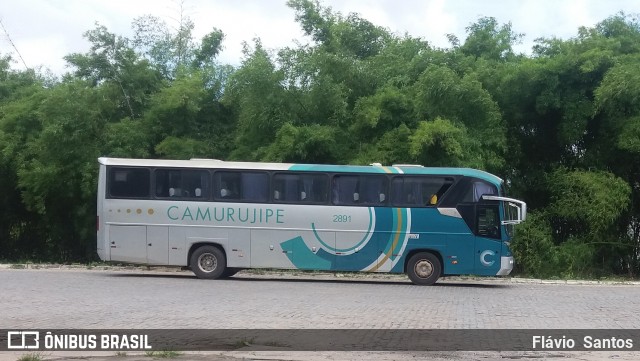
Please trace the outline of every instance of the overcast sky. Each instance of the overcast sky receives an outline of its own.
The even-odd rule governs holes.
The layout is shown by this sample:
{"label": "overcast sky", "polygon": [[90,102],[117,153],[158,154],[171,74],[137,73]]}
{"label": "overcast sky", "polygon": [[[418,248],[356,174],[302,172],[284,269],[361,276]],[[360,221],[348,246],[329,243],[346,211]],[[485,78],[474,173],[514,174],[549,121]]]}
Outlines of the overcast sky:
{"label": "overcast sky", "polygon": [[[438,0],[322,0],[322,4],[344,14],[355,12],[372,22],[400,35],[405,33],[422,38],[439,47],[448,47],[446,33],[452,33],[464,40],[466,27],[482,16],[493,16],[501,23],[512,22],[514,32],[525,33],[524,43],[515,50],[528,53],[535,38],[555,36],[566,39],[575,36],[580,26],[591,26],[620,11],[630,14],[640,14],[640,0]],[[162,18],[170,25],[176,24],[179,13],[178,0],[0,0],[0,18],[9,36],[29,67],[42,66],[60,74],[68,70],[62,57],[72,52],[87,52],[90,44],[81,36],[84,32],[95,27],[96,22],[106,26],[111,32],[128,37],[132,35],[131,23],[134,18],[149,14]],[[294,18],[294,12],[286,6],[286,0],[185,0],[186,15],[195,22],[195,34],[198,39],[215,27],[225,32],[224,50],[218,59],[222,62],[236,65],[240,64],[242,43],[260,37],[265,47],[275,49],[294,44],[294,40],[307,41]],[[16,58],[14,49],[5,33],[0,31],[0,55],[11,53]],[[14,68],[24,68],[21,62]]]}

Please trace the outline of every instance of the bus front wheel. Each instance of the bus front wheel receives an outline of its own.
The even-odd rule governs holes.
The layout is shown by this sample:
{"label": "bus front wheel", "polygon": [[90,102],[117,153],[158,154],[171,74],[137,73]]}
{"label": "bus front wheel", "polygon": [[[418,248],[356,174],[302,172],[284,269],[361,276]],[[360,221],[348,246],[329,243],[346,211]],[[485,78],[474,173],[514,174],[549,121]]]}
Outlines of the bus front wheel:
{"label": "bus front wheel", "polygon": [[407,272],[408,276],[413,283],[417,285],[431,285],[435,283],[440,276],[442,267],[438,257],[431,253],[427,252],[423,252],[413,255],[409,260],[407,266]]}
{"label": "bus front wheel", "polygon": [[205,279],[217,279],[221,277],[225,271],[226,267],[226,259],[224,254],[218,247],[208,246],[202,246],[196,249],[191,256],[190,265],[191,269],[198,278]]}

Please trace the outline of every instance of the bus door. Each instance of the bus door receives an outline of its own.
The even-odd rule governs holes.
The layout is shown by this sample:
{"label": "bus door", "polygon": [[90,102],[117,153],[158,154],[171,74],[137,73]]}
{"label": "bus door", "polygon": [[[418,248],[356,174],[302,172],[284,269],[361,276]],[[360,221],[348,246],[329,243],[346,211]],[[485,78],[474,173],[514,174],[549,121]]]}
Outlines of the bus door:
{"label": "bus door", "polygon": [[498,202],[482,201],[475,205],[475,274],[482,275],[495,275],[499,270],[501,265],[502,247],[502,238],[501,229],[500,210]]}
{"label": "bus door", "polygon": [[478,179],[466,178],[459,182],[450,202],[456,203],[456,207],[469,229],[473,234],[473,245],[467,254],[473,256],[473,274],[482,275],[495,275],[501,268],[502,245],[500,202],[495,200],[489,200],[484,197],[497,197],[497,187]]}

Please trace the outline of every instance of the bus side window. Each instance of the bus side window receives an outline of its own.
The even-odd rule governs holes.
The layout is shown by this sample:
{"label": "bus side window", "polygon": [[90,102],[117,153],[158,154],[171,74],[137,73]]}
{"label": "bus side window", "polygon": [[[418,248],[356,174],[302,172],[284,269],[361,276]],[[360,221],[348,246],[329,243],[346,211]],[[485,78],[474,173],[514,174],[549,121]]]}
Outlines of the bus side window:
{"label": "bus side window", "polygon": [[269,178],[267,173],[257,172],[242,172],[241,176],[242,194],[242,200],[247,202],[262,203],[267,201],[268,195]]}
{"label": "bus side window", "polygon": [[214,198],[217,200],[227,201],[240,200],[240,195],[241,175],[239,172],[235,172],[217,171],[214,175]]}
{"label": "bus side window", "polygon": [[301,203],[304,204],[317,204],[327,202],[328,176],[324,174],[310,173],[288,174],[277,173],[273,177],[273,191],[274,201],[295,204]]}
{"label": "bus side window", "polygon": [[173,198],[182,196],[181,186],[182,182],[181,175],[181,171],[177,169],[156,169],[154,173],[155,178],[156,192],[156,197],[171,197]]}
{"label": "bus side window", "polygon": [[367,176],[361,177],[359,183],[360,187],[361,203],[368,205],[378,205],[383,204],[386,199],[387,183],[387,178],[383,176]]}
{"label": "bus side window", "polygon": [[386,176],[372,175],[335,175],[332,184],[332,203],[338,205],[358,205],[362,206],[381,205],[386,203],[388,183]]}
{"label": "bus side window", "polygon": [[446,192],[453,183],[453,178],[437,176],[398,176],[393,178],[392,183],[392,203],[394,206],[417,207],[436,206]]}
{"label": "bus side window", "polygon": [[333,203],[337,205],[352,205],[359,201],[359,194],[357,190],[358,186],[358,176],[346,175],[336,175],[333,179],[332,194],[333,192]]}
{"label": "bus side window", "polygon": [[158,169],[154,172],[155,178],[156,197],[161,198],[183,198],[187,199],[196,198],[206,198],[208,195],[208,183],[209,175],[208,171],[200,170],[172,169]]}
{"label": "bus side window", "polygon": [[114,167],[110,169],[108,195],[113,198],[148,198],[150,194],[150,173],[149,169],[143,168],[120,168]]}
{"label": "bus side window", "polygon": [[214,199],[218,201],[233,202],[240,202],[263,203],[268,200],[268,192],[269,178],[268,173],[257,171],[216,171],[214,174]]}

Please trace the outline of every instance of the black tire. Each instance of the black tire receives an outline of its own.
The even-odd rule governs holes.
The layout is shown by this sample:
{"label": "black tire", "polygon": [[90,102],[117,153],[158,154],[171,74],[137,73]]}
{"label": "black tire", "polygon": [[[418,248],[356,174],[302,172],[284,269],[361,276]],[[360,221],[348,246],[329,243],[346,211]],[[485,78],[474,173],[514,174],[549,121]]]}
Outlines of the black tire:
{"label": "black tire", "polygon": [[192,253],[190,261],[190,267],[192,271],[198,278],[205,279],[217,279],[222,277],[226,269],[226,258],[223,252],[218,248],[213,246],[205,245],[198,248]]}
{"label": "black tire", "polygon": [[408,276],[413,283],[417,285],[432,285],[438,280],[441,274],[442,266],[438,257],[431,253],[427,252],[421,252],[412,256],[407,263],[407,272]]}

